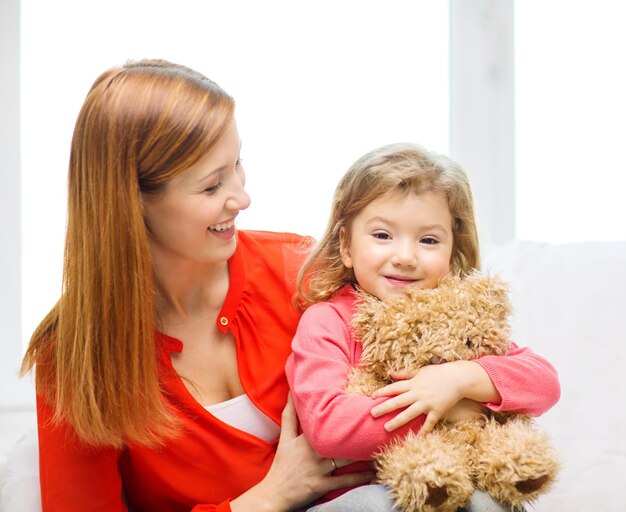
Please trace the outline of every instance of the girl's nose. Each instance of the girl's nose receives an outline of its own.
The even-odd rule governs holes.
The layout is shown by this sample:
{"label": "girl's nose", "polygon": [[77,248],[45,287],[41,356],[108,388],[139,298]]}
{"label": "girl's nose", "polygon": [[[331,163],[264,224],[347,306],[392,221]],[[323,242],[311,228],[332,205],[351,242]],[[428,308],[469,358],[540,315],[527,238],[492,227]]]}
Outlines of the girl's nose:
{"label": "girl's nose", "polygon": [[397,266],[403,266],[412,268],[417,266],[417,258],[415,250],[413,244],[403,244],[400,246],[398,246],[392,258],[392,263]]}

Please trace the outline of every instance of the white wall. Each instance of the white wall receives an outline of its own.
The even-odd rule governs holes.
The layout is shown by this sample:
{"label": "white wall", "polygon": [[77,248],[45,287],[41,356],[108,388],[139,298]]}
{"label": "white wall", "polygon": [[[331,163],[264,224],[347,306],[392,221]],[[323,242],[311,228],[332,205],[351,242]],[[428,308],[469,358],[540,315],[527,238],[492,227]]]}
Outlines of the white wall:
{"label": "white wall", "polygon": [[20,164],[20,112],[18,99],[20,94],[19,57],[19,0],[1,0],[0,5],[0,245],[0,406],[15,407],[27,403],[32,396],[32,385],[28,379],[18,380],[17,375],[23,347],[16,341],[21,339],[21,302],[22,290]]}
{"label": "white wall", "polygon": [[481,244],[508,242],[515,237],[515,168],[514,97],[513,0],[451,0],[451,121],[450,126],[451,156],[467,170],[473,189]]}
{"label": "white wall", "polygon": [[516,182],[518,203],[517,232],[520,239],[556,242],[566,242],[584,240],[626,240],[626,161],[624,157],[626,106],[626,30],[626,3],[614,0],[524,0],[515,3],[515,26],[517,167]]}
{"label": "white wall", "polygon": [[[620,49],[626,46],[626,33],[618,28],[622,3],[602,0],[598,3],[526,0],[513,6],[513,0],[436,0],[346,1],[291,2],[286,0],[213,2],[183,0],[175,5],[166,1],[102,2],[21,0],[21,36],[17,31],[18,0],[3,0],[0,30],[3,39],[0,67],[3,130],[0,139],[2,209],[8,209],[0,220],[7,250],[1,252],[3,336],[0,340],[2,383],[0,406],[17,398],[15,374],[22,347],[35,326],[60,293],[65,211],[65,177],[72,126],[87,90],[99,72],[129,58],[162,57],[194,66],[219,82],[236,97],[252,207],[242,215],[240,226],[321,234],[333,186],[350,162],[366,150],[391,141],[414,140],[438,151],[449,152],[467,168],[475,189],[482,241],[502,241],[515,237],[555,241],[626,238],[626,202],[621,201],[626,171],[620,152],[626,108],[622,91],[626,88]],[[595,30],[595,37],[578,38],[581,26]]]}
{"label": "white wall", "polygon": [[439,0],[392,0],[383,4],[375,0],[360,0],[292,2],[287,0],[210,2],[202,0],[183,0],[177,3],[149,0],[94,2],[74,0],[22,0],[21,63],[22,250],[23,284],[21,337],[23,343],[60,294],[66,198],[65,184],[71,132],[78,110],[93,80],[101,72],[130,58],[161,57],[193,66],[218,82],[236,98],[238,123],[243,142],[242,154],[253,204],[240,218],[240,227],[293,231],[319,236],[325,224],[332,191],[349,164],[364,152],[390,142],[413,140],[439,152],[449,151],[449,29],[448,4]]}

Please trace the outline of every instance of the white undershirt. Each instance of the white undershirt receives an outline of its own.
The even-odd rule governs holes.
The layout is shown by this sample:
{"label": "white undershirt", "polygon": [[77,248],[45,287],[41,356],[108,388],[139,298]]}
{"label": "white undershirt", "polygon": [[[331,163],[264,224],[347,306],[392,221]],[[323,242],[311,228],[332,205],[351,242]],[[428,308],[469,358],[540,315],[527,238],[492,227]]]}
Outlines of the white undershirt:
{"label": "white undershirt", "polygon": [[205,406],[206,410],[223,422],[257,437],[269,443],[275,441],[279,436],[281,427],[264,413],[256,407],[246,393],[229,400],[208,406]]}

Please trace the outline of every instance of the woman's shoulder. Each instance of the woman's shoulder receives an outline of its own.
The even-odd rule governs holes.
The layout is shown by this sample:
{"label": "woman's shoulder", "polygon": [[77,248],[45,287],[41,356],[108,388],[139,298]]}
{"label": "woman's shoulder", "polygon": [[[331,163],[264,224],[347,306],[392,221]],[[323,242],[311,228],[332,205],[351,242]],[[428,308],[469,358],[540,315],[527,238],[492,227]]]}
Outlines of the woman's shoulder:
{"label": "woman's shoulder", "polygon": [[278,232],[251,230],[240,230],[238,234],[238,251],[246,259],[253,259],[258,262],[264,261],[271,266],[282,265],[290,272],[294,269],[296,273],[300,266],[308,255],[315,243],[314,239],[310,237],[286,232]]}
{"label": "woman's shoulder", "polygon": [[250,295],[256,297],[260,294],[270,296],[286,293],[290,300],[296,289],[296,279],[298,272],[311,249],[312,245],[310,238],[295,234],[264,231],[253,231],[243,230],[238,232],[237,249],[230,263],[230,270],[231,288],[236,289],[240,287],[247,288]]}
{"label": "woman's shoulder", "polygon": [[312,237],[288,232],[279,232],[256,230],[238,230],[238,239],[239,243],[245,245],[278,246],[290,246],[296,248],[301,248],[309,250],[315,241]]}

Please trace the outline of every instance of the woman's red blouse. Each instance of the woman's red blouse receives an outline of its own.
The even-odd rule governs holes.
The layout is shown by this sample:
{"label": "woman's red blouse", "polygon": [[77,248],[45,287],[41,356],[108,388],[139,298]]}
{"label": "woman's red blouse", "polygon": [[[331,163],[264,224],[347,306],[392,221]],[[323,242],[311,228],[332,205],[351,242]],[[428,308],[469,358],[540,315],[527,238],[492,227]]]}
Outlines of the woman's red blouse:
{"label": "woman's red blouse", "polygon": [[[204,409],[189,393],[180,378],[167,370],[172,368],[171,353],[183,351],[183,341],[156,332],[164,376],[162,384],[167,397],[184,419],[183,434],[158,449],[130,446],[122,450],[96,449],[80,442],[68,425],[51,425],[52,409],[38,397],[41,485],[43,512],[66,512],[70,510],[109,512],[126,511],[125,495],[133,510],[149,512],[230,511],[229,502],[263,479],[272,462],[278,442],[269,443],[221,422]],[[300,315],[292,304],[296,274],[311,245],[311,240],[293,234],[252,231],[238,231],[238,247],[230,262],[230,287],[223,307],[217,319],[217,327],[223,332],[230,331],[236,343],[239,374],[243,388],[257,407],[279,424],[289,388],[284,373],[284,364],[290,352],[290,345]]]}

